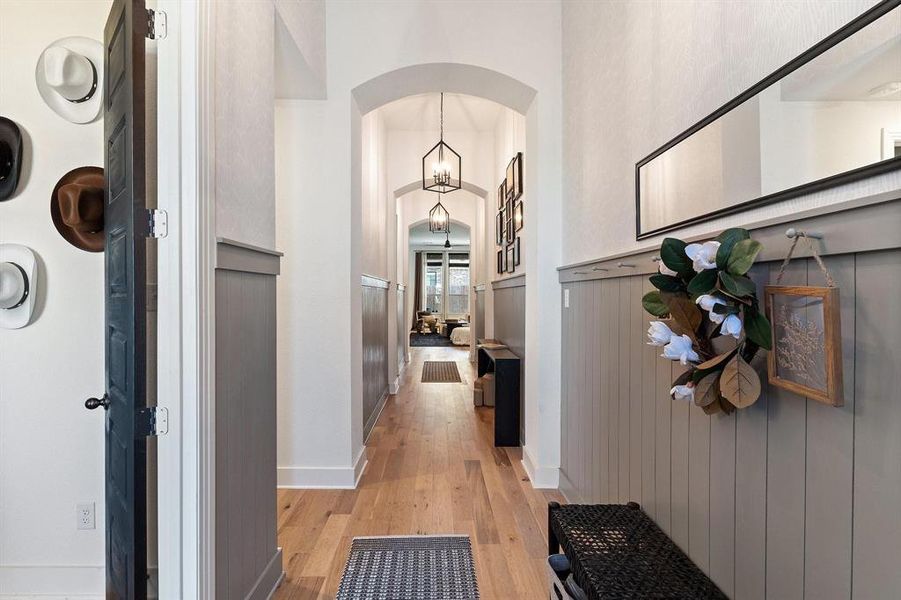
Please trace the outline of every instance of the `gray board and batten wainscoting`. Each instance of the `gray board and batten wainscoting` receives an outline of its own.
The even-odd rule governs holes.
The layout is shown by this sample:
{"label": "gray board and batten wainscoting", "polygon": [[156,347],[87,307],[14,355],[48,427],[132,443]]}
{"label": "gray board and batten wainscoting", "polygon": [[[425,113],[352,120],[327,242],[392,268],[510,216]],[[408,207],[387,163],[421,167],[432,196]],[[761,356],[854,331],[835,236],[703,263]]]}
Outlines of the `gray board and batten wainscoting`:
{"label": "gray board and batten wainscoting", "polygon": [[363,275],[361,279],[362,291],[362,341],[363,439],[367,439],[387,399],[389,390],[388,373],[388,294],[390,283],[384,279]]}
{"label": "gray board and batten wainscoting", "polygon": [[[652,288],[646,276],[657,271],[656,248],[561,268],[562,320],[562,416],[561,489],[570,502],[637,502],[731,598],[897,598],[901,592],[901,322],[898,306],[901,295],[901,204],[897,193],[828,207],[747,227],[764,248],[750,274],[760,289],[774,279],[789,246],[787,227],[822,234],[821,255],[840,289],[844,396],[844,406],[836,408],[766,385],[757,404],[732,414],[708,416],[696,405],[670,399],[669,389],[681,366],[659,357],[660,349],[645,344],[648,322],[654,318],[643,311],[640,297]],[[806,249],[787,269],[784,285],[825,285],[823,275]],[[755,365],[763,374],[765,355]]]}
{"label": "gray board and batten wainscoting", "polygon": [[406,287],[404,284],[396,283],[397,297],[396,311],[397,315],[396,321],[397,371],[398,376],[403,372],[407,359],[407,347],[409,324],[405,318],[405,297]]}
{"label": "gray board and batten wainscoting", "polygon": [[524,274],[497,280],[492,282],[494,307],[494,337],[506,344],[515,355],[520,358],[520,445],[525,445],[525,435],[524,378],[526,358],[525,349],[525,317],[526,295],[526,276]]}
{"label": "gray board and batten wainscoting", "polygon": [[215,276],[215,444],[216,451],[215,495],[216,583],[217,597],[225,600],[266,599],[282,575],[282,552],[277,546],[276,489],[276,280],[279,273],[281,253],[220,238],[217,242]]}

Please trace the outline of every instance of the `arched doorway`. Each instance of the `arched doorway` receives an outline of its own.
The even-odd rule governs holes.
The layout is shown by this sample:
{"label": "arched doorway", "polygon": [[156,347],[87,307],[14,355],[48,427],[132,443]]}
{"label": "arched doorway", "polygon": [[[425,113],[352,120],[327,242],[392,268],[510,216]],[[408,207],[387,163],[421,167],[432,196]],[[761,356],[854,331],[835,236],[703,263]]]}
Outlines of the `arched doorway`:
{"label": "arched doorway", "polygon": [[[379,244],[380,275],[363,268],[364,259],[371,254],[373,236],[363,235],[363,216],[364,172],[364,128],[371,126],[363,117],[389,103],[416,94],[458,93],[470,95],[500,104],[522,122],[522,137],[528,145],[525,183],[530,202],[523,232],[522,273],[530,279],[526,294],[525,345],[533,360],[527,360],[524,374],[526,446],[532,443],[547,449],[547,459],[523,461],[553,465],[558,458],[559,423],[552,416],[559,408],[559,330],[559,292],[554,245],[559,243],[559,123],[553,112],[556,95],[543,103],[536,89],[497,71],[473,65],[438,62],[402,67],[370,78],[349,89],[349,103],[331,98],[325,110],[311,102],[276,108],[279,131],[293,131],[291,141],[286,133],[283,179],[285,214],[286,259],[279,313],[289,332],[280,338],[279,358],[287,367],[280,369],[280,464],[280,480],[287,485],[353,485],[366,463],[362,422],[363,365],[361,276],[374,274],[390,282],[385,320],[391,333],[405,320],[404,310],[397,311],[397,253],[384,250],[393,246],[387,236]],[[495,187],[503,170],[494,168],[487,181],[465,179],[476,188],[463,189],[478,198],[482,212],[472,237],[480,240],[493,230]],[[495,271],[493,242],[478,251],[484,270],[484,320],[489,326],[493,314],[491,281],[504,276]],[[330,361],[323,367],[301,339],[328,339]],[[393,194],[420,186],[414,176],[387,182],[387,207],[392,206]],[[313,280],[318,289],[302,303],[292,302],[291,289],[301,289]],[[300,262],[299,258],[316,256],[324,250],[332,254],[327,270],[321,260]],[[388,366],[396,368],[403,352],[395,345],[389,348]],[[326,390],[335,401],[324,407],[309,390]],[[538,432],[539,397],[552,417],[542,417],[542,434]],[[393,232],[396,250],[397,220],[386,218],[385,234]],[[537,248],[539,237],[544,239],[551,250],[539,258]],[[542,130],[549,141],[539,145]],[[290,359],[310,356],[308,361]]]}

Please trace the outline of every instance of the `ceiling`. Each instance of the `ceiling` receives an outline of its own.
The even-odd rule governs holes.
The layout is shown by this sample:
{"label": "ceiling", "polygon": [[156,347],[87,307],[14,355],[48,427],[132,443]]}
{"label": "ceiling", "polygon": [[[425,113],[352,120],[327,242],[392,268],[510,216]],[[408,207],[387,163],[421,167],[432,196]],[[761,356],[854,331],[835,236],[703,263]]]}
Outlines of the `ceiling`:
{"label": "ceiling", "polygon": [[[412,246],[431,246],[442,247],[445,241],[445,236],[430,232],[427,221],[418,225],[412,226],[409,231],[409,244]],[[452,220],[450,229],[451,229],[449,237],[452,247],[467,246],[470,244],[470,232],[468,227]]]}
{"label": "ceiling", "polygon": [[[405,97],[385,105],[379,109],[386,128],[394,130],[417,131],[438,129],[440,117],[440,94],[433,93]],[[473,96],[446,93],[444,99],[444,113],[445,131],[459,130],[493,132],[498,118],[503,109],[501,105],[489,100]]]}

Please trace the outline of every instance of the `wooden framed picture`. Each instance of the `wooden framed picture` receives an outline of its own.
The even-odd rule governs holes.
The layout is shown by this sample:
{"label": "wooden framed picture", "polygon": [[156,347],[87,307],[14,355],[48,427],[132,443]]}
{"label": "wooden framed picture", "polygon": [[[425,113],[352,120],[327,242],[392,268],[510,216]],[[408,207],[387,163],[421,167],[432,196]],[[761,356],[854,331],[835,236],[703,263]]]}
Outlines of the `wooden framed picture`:
{"label": "wooden framed picture", "polygon": [[505,233],[504,228],[504,221],[502,212],[498,212],[496,215],[496,245],[500,246],[503,245]]}
{"label": "wooden framed picture", "polygon": [[504,180],[498,188],[497,197],[498,207],[497,205],[498,210],[502,210],[505,204],[506,198],[506,180]]}
{"label": "wooden framed picture", "polygon": [[512,243],[516,236],[515,225],[513,219],[513,213],[512,208],[506,214],[506,219],[505,223],[506,231],[506,237],[505,237],[507,244]]}
{"label": "wooden framed picture", "polygon": [[768,354],[768,380],[770,384],[833,406],[843,406],[840,312],[839,289],[831,287],[786,286],[765,286],[766,311],[770,322],[773,348]]}
{"label": "wooden framed picture", "polygon": [[517,236],[514,243],[514,264],[519,267],[520,264],[520,245],[521,237]]}
{"label": "wooden framed picture", "polygon": [[505,272],[505,267],[504,263],[505,253],[503,249],[497,251],[497,273],[499,274]]}
{"label": "wooden framed picture", "polygon": [[506,273],[515,273],[515,261],[514,244],[512,243],[507,245],[506,250],[505,262],[506,266]]}
{"label": "wooden framed picture", "polygon": [[515,191],[515,180],[514,182],[515,164],[516,160],[515,157],[508,164],[506,170],[505,187],[506,197],[511,200]]}
{"label": "wooden framed picture", "polygon": [[511,162],[513,169],[512,189],[508,190],[508,195],[515,200],[519,199],[523,192],[523,155],[520,151]]}
{"label": "wooden framed picture", "polygon": [[521,201],[517,200],[514,204],[513,213],[513,220],[515,228],[517,232],[521,230],[523,226],[523,209]]}

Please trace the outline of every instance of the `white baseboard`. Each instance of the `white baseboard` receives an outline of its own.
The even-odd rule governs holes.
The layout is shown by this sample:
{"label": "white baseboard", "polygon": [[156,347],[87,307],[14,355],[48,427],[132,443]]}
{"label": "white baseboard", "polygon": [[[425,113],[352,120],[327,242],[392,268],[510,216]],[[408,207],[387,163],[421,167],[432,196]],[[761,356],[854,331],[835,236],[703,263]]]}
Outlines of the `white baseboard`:
{"label": "white baseboard", "polygon": [[523,449],[522,465],[535,489],[557,489],[559,486],[560,471],[558,467],[539,467],[527,445]]}
{"label": "white baseboard", "polygon": [[105,593],[105,566],[15,565],[0,565],[0,600],[30,600],[38,598],[42,600],[103,600]]}
{"label": "white baseboard", "polygon": [[292,489],[355,489],[368,462],[365,446],[358,455],[352,466],[342,467],[277,467],[277,483],[279,488]]}

